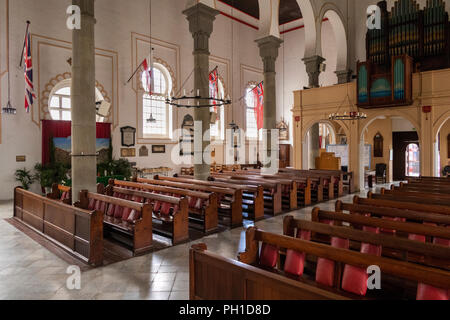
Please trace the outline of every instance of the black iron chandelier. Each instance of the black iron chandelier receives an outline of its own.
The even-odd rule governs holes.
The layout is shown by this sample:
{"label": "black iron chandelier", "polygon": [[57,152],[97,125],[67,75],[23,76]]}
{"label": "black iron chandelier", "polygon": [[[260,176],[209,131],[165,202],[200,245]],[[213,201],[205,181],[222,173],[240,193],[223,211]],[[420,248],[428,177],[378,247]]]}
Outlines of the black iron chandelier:
{"label": "black iron chandelier", "polygon": [[[354,105],[349,96],[348,91],[348,85],[347,88],[347,94],[341,104],[338,108],[337,112],[329,114],[328,119],[332,121],[349,121],[362,120],[367,119],[367,114],[360,112],[359,111],[358,107]],[[350,106],[350,111],[348,112],[340,112],[341,108],[342,108],[347,100]]]}
{"label": "black iron chandelier", "polygon": [[195,96],[191,95],[191,96],[185,94],[179,97],[170,97],[166,98],[166,104],[176,107],[181,108],[208,108],[225,106],[227,105],[231,105],[232,101],[228,99],[217,98],[208,96],[209,97],[201,97],[199,90],[197,90],[197,94]]}

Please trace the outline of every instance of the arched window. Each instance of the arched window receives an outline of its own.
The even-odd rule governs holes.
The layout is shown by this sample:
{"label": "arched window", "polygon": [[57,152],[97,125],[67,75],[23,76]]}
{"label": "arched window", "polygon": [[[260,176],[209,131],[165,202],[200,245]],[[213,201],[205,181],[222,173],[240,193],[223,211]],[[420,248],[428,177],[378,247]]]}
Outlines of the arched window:
{"label": "arched window", "polygon": [[411,143],[413,144],[409,144],[406,148],[405,161],[405,165],[406,171],[405,175],[411,177],[419,177],[420,175],[420,151],[419,146],[415,143]]}
{"label": "arched window", "polygon": [[[53,89],[49,99],[49,105],[48,109],[52,120],[56,120],[71,121],[71,79],[65,79],[56,85]],[[96,101],[100,101],[105,100],[103,96],[96,87],[95,93],[96,97]],[[105,118],[96,116],[96,122],[103,122]]]}
{"label": "arched window", "polygon": [[[217,119],[215,123],[210,125],[210,134],[211,138],[219,139],[224,140],[224,131],[225,121],[224,117],[225,117],[224,107],[223,106],[215,108],[211,106],[210,111],[213,112],[217,112]],[[224,99],[225,94],[224,92],[224,88],[221,80],[219,78],[218,81],[218,98],[220,99]],[[211,87],[211,82],[210,85]]]}
{"label": "arched window", "polygon": [[249,85],[246,89],[245,99],[246,109],[246,134],[247,138],[252,139],[257,139],[258,137],[258,132],[256,116],[255,112],[256,102],[255,96],[254,92],[255,84],[253,85]]}
{"label": "arched window", "polygon": [[149,87],[151,83],[151,79],[148,79],[148,73],[144,71],[141,75],[141,83],[144,90],[142,115],[143,133],[144,138],[168,138],[171,136],[172,126],[172,108],[165,103],[165,100],[168,94],[172,92],[172,81],[169,72],[163,65],[154,62],[152,71],[153,83],[153,88]]}

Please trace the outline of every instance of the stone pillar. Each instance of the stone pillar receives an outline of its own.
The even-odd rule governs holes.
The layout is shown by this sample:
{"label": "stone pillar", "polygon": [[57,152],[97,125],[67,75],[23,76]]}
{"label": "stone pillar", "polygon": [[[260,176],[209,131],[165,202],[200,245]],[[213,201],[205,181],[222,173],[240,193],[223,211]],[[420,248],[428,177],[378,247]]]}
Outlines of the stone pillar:
{"label": "stone pillar", "polygon": [[315,56],[302,58],[304,59],[301,60],[304,61],[306,67],[306,71],[309,77],[309,87],[311,88],[315,88],[319,87],[320,66],[325,60],[323,57],[316,55]]}
{"label": "stone pillar", "polygon": [[[199,90],[201,96],[205,97],[209,96],[209,58],[210,54],[209,49],[209,39],[213,29],[213,22],[215,18],[220,12],[202,3],[198,3],[182,12],[186,15],[189,23],[189,28],[194,40],[194,94]],[[210,110],[207,108],[196,108],[194,111],[194,121],[200,121],[202,124],[202,137],[195,136],[195,139],[203,139],[201,150],[196,148],[194,151],[194,159],[203,159],[201,164],[194,164],[194,175],[196,179],[205,180],[210,176],[210,164],[205,162],[203,158],[204,151],[210,145],[210,137],[209,133],[210,125]],[[208,131],[207,135],[204,134]]]}
{"label": "stone pillar", "polygon": [[342,84],[347,83],[351,81],[352,70],[340,70],[335,72],[338,78],[338,84]]}
{"label": "stone pillar", "polygon": [[[256,41],[260,50],[260,55],[263,61],[264,75],[264,107],[263,128],[267,130],[276,129],[276,76],[275,65],[278,54],[278,50],[283,41],[281,39],[274,36],[267,36]],[[268,157],[272,156],[272,152],[279,153],[278,145],[272,145],[270,131],[268,131],[267,140],[267,144],[263,147],[267,149],[261,152],[267,152]]]}
{"label": "stone pillar", "polygon": [[309,134],[310,138],[309,143],[310,168],[306,168],[309,169],[317,169],[315,166],[315,159],[320,156],[320,151],[319,138],[320,132],[319,123],[315,123],[311,128]]}
{"label": "stone pillar", "polygon": [[72,189],[74,202],[79,200],[79,190],[88,190],[92,192],[96,192],[96,163],[97,159],[96,154],[96,117],[95,94],[95,52],[94,29],[96,21],[94,15],[94,0],[73,0],[73,5],[79,6],[81,10],[81,29],[73,29],[72,36],[73,43],[72,54],[72,71],[71,94],[72,118]]}

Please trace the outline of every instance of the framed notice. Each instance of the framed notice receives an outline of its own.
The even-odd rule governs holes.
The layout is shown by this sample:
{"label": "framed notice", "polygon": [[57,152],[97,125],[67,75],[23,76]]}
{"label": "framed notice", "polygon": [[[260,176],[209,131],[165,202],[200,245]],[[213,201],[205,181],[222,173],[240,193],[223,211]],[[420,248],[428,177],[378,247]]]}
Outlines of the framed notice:
{"label": "framed notice", "polygon": [[121,148],[121,157],[124,158],[131,157],[135,157],[136,155],[136,149],[134,148]]}
{"label": "framed notice", "polygon": [[122,146],[126,147],[130,147],[135,146],[135,142],[136,128],[135,128],[128,126],[127,127],[123,127],[119,130],[121,130],[121,142]]}

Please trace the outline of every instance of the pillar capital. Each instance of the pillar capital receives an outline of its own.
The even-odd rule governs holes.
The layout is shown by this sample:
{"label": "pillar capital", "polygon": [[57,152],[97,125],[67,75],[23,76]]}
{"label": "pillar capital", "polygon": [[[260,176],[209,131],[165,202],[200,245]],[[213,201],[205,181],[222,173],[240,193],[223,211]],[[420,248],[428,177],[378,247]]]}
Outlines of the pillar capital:
{"label": "pillar capital", "polygon": [[337,74],[338,80],[338,84],[343,84],[347,83],[351,81],[352,70],[348,69],[344,69],[346,70],[341,70],[335,71],[336,76]]}
{"label": "pillar capital", "polygon": [[309,86],[312,87],[319,87],[320,66],[325,60],[323,57],[316,55],[314,55],[316,56],[306,57],[301,60],[305,63],[306,69],[307,74],[308,72],[309,80]]}
{"label": "pillar capital", "polygon": [[260,55],[263,61],[264,65],[264,73],[269,72],[275,72],[275,63],[278,56],[278,50],[280,46],[283,42],[280,38],[270,35],[271,36],[264,37],[256,40],[255,42],[257,43],[260,50]]}
{"label": "pillar capital", "polygon": [[189,30],[192,35],[194,39],[194,51],[198,52],[202,51],[209,54],[209,38],[213,30],[213,23],[216,17],[220,12],[202,3],[198,3],[194,5],[183,11],[183,14],[186,15],[187,19],[189,23]]}

